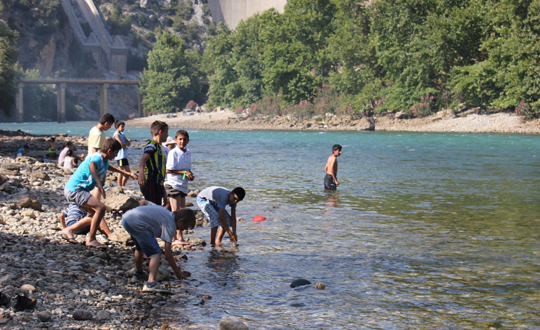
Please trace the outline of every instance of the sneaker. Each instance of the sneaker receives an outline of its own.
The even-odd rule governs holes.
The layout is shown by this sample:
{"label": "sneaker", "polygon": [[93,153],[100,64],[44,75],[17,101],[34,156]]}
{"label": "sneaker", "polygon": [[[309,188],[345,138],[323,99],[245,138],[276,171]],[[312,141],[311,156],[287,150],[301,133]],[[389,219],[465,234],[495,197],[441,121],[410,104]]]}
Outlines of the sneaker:
{"label": "sneaker", "polygon": [[142,271],[140,272],[135,272],[132,278],[132,281],[143,281],[148,279],[148,274],[146,272]]}
{"label": "sneaker", "polygon": [[171,291],[164,289],[163,289],[159,283],[155,281],[150,281],[152,282],[146,282],[146,283],[143,288],[142,292],[146,292],[163,293],[171,293]]}

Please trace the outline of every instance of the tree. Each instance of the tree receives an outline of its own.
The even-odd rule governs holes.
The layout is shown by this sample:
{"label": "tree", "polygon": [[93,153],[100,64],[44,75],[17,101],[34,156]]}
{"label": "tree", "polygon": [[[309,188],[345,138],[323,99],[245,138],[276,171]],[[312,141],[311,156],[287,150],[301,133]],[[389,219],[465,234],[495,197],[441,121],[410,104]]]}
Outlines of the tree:
{"label": "tree", "polygon": [[18,34],[8,28],[6,24],[0,21],[0,109],[5,115],[9,116],[11,113],[15,105],[16,86],[14,65],[18,55],[18,52],[14,45],[18,38]]}
{"label": "tree", "polygon": [[199,56],[197,53],[189,52],[181,38],[176,35],[172,35],[166,32],[162,32],[157,34],[157,41],[152,51],[148,52],[148,69],[145,69],[142,77],[141,90],[143,97],[143,103],[146,107],[148,111],[156,111],[165,112],[172,108],[181,108],[190,100],[196,98],[200,92],[198,64],[199,60]]}

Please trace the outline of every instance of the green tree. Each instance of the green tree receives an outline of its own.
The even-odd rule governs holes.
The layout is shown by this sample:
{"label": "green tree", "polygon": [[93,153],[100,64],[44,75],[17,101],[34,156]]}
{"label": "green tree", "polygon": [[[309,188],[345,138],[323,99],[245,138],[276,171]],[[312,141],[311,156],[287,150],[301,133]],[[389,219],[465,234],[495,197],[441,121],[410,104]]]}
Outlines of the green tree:
{"label": "green tree", "polygon": [[164,112],[173,107],[183,107],[188,101],[197,97],[200,91],[198,66],[199,58],[199,54],[188,51],[184,43],[179,36],[162,32],[157,35],[157,41],[152,51],[148,52],[148,69],[145,69],[142,77],[141,90],[144,99],[143,103],[146,107],[148,111],[159,111]]}
{"label": "green tree", "polygon": [[6,24],[0,21],[0,110],[6,115],[10,115],[15,105],[15,97],[16,93],[14,64],[18,56],[18,52],[14,45],[18,39],[18,34],[8,28]]}

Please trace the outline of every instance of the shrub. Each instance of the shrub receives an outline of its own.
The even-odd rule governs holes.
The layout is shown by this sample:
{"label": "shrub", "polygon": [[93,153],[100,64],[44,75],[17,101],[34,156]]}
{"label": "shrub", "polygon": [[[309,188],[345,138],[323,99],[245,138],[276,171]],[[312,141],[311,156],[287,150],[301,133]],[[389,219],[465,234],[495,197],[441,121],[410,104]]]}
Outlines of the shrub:
{"label": "shrub", "polygon": [[515,114],[524,117],[524,119],[529,120],[540,118],[540,109],[531,109],[531,108],[525,101],[521,101],[520,105],[515,109]]}
{"label": "shrub", "polygon": [[198,106],[198,104],[192,100],[190,100],[185,107],[185,109],[190,109],[194,111],[195,111]]}
{"label": "shrub", "polygon": [[155,15],[151,15],[150,17],[150,21],[155,24],[158,20],[158,17]]}
{"label": "shrub", "polygon": [[433,95],[427,94],[423,96],[422,95],[420,103],[412,107],[411,112],[412,115],[418,117],[424,117],[432,114],[434,112],[432,111],[435,106],[435,98]]}
{"label": "shrub", "polygon": [[152,32],[148,32],[145,36],[145,38],[147,41],[154,42],[156,41],[155,34]]}

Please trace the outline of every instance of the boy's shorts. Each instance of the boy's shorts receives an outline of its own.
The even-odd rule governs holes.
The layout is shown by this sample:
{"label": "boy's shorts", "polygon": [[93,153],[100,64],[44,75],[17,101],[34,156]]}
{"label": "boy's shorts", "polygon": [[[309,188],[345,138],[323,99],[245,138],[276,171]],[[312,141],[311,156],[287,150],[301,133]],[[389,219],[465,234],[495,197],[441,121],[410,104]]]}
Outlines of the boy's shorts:
{"label": "boy's shorts", "polygon": [[183,192],[176,189],[170,185],[169,184],[165,184],[164,189],[165,187],[166,195],[169,197],[186,197],[187,195],[187,194]]}
{"label": "boy's shorts", "polygon": [[123,158],[125,159],[117,160],[117,162],[118,166],[122,167],[123,166],[129,166],[129,163],[127,158]]}
{"label": "boy's shorts", "polygon": [[326,190],[336,190],[336,184],[331,174],[326,174],[324,180],[324,186]]}
{"label": "boy's shorts", "polygon": [[69,203],[74,204],[81,206],[87,203],[91,196],[90,192],[83,190],[78,191],[74,192],[69,190],[66,187],[64,190],[64,195]]}
{"label": "boy's shorts", "polygon": [[144,187],[140,187],[140,190],[146,200],[150,201],[157,205],[161,206],[162,204],[162,200],[164,199],[165,195],[165,190],[163,186],[151,181],[147,181],[145,186]]}
{"label": "boy's shorts", "polygon": [[131,235],[131,237],[135,244],[137,252],[142,250],[147,257],[161,253],[162,251],[157,242],[155,237],[149,232],[143,233],[135,231],[127,222],[123,216],[121,222],[126,231]]}
{"label": "boy's shorts", "polygon": [[[203,199],[197,198],[197,203],[203,213],[209,220],[211,224],[211,228],[218,227],[216,226],[221,226],[221,222],[219,220],[219,209],[216,204],[210,201]],[[229,227],[231,226],[230,222],[231,220],[230,215],[225,209],[225,218],[226,222]]]}

